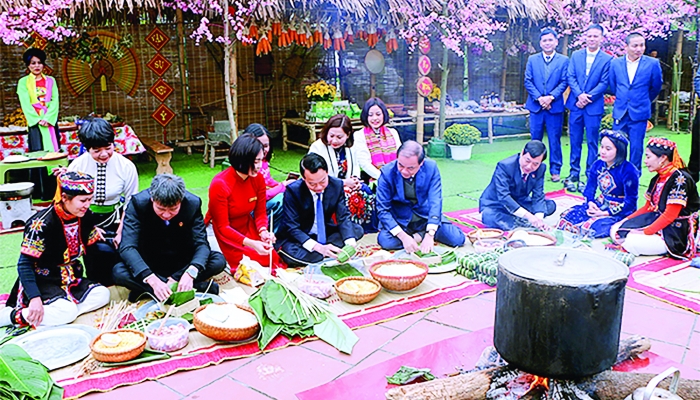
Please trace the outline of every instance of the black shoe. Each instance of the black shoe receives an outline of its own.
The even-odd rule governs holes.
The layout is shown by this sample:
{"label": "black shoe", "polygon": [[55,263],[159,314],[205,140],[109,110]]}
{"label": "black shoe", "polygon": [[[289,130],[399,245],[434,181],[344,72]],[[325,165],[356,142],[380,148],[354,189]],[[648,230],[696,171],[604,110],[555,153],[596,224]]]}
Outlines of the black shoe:
{"label": "black shoe", "polygon": [[208,281],[199,282],[194,284],[193,286],[197,292],[204,293],[208,293],[216,295],[220,294],[219,293],[219,286],[216,282],[207,280]]}
{"label": "black shoe", "polygon": [[583,193],[586,187],[586,183],[585,183],[581,181],[581,182],[578,183],[578,191],[582,193]]}

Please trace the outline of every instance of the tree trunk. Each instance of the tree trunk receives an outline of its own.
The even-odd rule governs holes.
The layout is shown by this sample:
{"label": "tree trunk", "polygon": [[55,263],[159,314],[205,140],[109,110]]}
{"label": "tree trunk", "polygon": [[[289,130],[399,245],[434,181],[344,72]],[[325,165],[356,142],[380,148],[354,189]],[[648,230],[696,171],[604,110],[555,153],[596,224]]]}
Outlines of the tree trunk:
{"label": "tree trunk", "polygon": [[508,67],[508,56],[509,40],[508,40],[510,36],[509,32],[506,32],[504,42],[502,56],[503,57],[502,64],[500,88],[499,93],[499,97],[501,101],[505,102],[506,100],[507,71]]}
{"label": "tree trunk", "polygon": [[443,45],[444,48],[443,53],[443,57],[441,67],[442,72],[440,88],[441,89],[440,100],[439,121],[438,128],[434,135],[436,137],[442,138],[445,129],[446,105],[447,88],[448,80],[448,76],[450,71],[449,64],[449,49]]}
{"label": "tree trunk", "polygon": [[234,101],[237,105],[235,80],[237,79],[236,72],[236,56],[235,52],[234,41],[231,37],[230,32],[230,23],[228,17],[228,8],[229,4],[228,0],[224,0],[223,5],[225,15],[223,19],[224,27],[224,37],[226,41],[224,49],[224,64],[225,98],[227,113],[230,125],[230,130],[231,144],[235,140],[237,133],[235,114],[236,107]]}
{"label": "tree trunk", "polygon": [[419,94],[417,94],[417,102],[416,109],[417,113],[416,130],[416,141],[421,144],[423,144],[424,138],[424,119],[425,107],[424,109],[425,98]]}
{"label": "tree trunk", "polygon": [[[492,379],[509,367],[500,366],[494,368],[490,368],[451,377],[410,385],[393,388],[386,392],[386,400],[485,400],[492,383]],[[655,375],[623,372],[616,372],[608,370],[588,378],[573,382],[582,387],[590,388],[600,400],[621,400],[631,394],[635,389],[646,386]],[[638,336],[626,339],[620,343],[617,360],[619,362],[639,355],[652,347],[647,339]],[[700,399],[700,381],[681,379],[678,390],[678,395],[684,399]],[[670,381],[666,379],[658,386],[667,389]]]}
{"label": "tree trunk", "polygon": [[673,57],[673,71],[671,87],[671,94],[669,104],[669,109],[667,119],[667,128],[675,132],[679,131],[679,121],[680,117],[679,112],[680,102],[679,100],[680,84],[682,69],[682,63],[683,31],[679,29],[677,32],[677,39],[675,53]]}

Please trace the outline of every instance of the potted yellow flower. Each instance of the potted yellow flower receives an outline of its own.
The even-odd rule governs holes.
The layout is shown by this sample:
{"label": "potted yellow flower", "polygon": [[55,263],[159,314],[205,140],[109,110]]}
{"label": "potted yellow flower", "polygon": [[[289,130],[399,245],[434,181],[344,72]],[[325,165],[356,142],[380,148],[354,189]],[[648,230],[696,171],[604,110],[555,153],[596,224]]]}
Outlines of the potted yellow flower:
{"label": "potted yellow flower", "polygon": [[475,127],[469,124],[453,124],[444,131],[444,138],[450,149],[452,160],[469,160],[471,157],[472,149],[474,144],[478,143],[481,137],[481,132]]}

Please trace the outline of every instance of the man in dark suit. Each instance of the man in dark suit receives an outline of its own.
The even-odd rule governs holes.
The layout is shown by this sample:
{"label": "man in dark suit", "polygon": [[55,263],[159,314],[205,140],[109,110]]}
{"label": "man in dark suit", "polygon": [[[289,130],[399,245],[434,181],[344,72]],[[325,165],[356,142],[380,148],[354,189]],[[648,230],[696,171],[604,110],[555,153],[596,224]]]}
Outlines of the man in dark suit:
{"label": "man in dark suit", "polygon": [[620,130],[626,133],[630,140],[630,162],[641,172],[645,135],[648,120],[651,116],[651,104],[660,92],[663,81],[661,66],[658,59],[643,55],[645,50],[645,39],[640,33],[631,33],[626,38],[626,56],[613,59],[610,64],[609,79],[609,84],[616,97],[613,109],[613,130]]}
{"label": "man in dark suit", "polygon": [[397,151],[397,159],[382,168],[377,187],[376,205],[380,224],[380,231],[378,235],[378,243],[383,249],[394,250],[403,248],[411,254],[419,249],[418,242],[420,242],[420,250],[425,253],[432,251],[435,241],[454,247],[463,246],[465,239],[464,233],[442,217],[442,198],[440,173],[435,162],[431,160],[426,160],[422,146],[414,141],[405,141]]}
{"label": "man in dark suit", "polygon": [[226,261],[221,253],[210,250],[201,209],[202,202],[200,198],[186,191],[184,181],[180,177],[169,174],[155,175],[150,188],[133,196],[126,209],[119,252],[123,261],[115,265],[113,272],[115,283],[131,290],[129,300],[134,301],[145,292],[153,294],[161,301],[167,299],[171,293],[170,285],[177,282],[179,291],[186,291],[194,288],[198,291],[218,294],[218,285],[207,280],[223,271],[226,266]]}
{"label": "man in dark suit", "polygon": [[531,138],[542,141],[544,135],[545,125],[551,154],[550,165],[551,178],[553,182],[560,182],[560,172],[563,161],[560,141],[562,130],[564,106],[563,94],[567,87],[567,79],[568,57],[555,52],[558,42],[557,33],[552,28],[544,28],[540,34],[540,45],[542,52],[530,56],[527,62],[524,83],[528,96],[525,106],[530,112],[529,119]]}
{"label": "man in dark suit", "polygon": [[282,224],[277,234],[277,242],[276,247],[283,260],[290,266],[302,265],[321,262],[325,257],[336,258],[344,245],[354,246],[364,233],[361,226],[351,221],[346,205],[342,180],[328,176],[328,164],[319,154],[309,153],[300,161],[300,172],[303,180],[298,180],[288,185],[284,194]]}
{"label": "man in dark suit", "polygon": [[521,226],[543,228],[547,226],[543,219],[555,212],[556,208],[554,201],[545,199],[544,190],[544,178],[546,167],[543,163],[546,159],[546,147],[541,141],[531,140],[525,146],[522,153],[511,156],[499,162],[489,184],[482,194],[479,201],[479,208],[482,215],[482,221],[487,227],[508,230]]}
{"label": "man in dark suit", "polygon": [[565,187],[572,192],[578,190],[582,192],[585,188],[585,183],[580,180],[582,144],[585,130],[588,150],[586,165],[586,173],[598,156],[598,136],[601,120],[604,113],[604,94],[608,86],[609,63],[613,57],[600,49],[603,38],[603,29],[600,25],[594,24],[589,27],[585,33],[586,48],[574,52],[571,56],[568,66],[568,83],[571,89],[566,105],[570,111],[569,120],[569,131],[571,151],[570,156],[570,173],[568,178],[564,180]]}

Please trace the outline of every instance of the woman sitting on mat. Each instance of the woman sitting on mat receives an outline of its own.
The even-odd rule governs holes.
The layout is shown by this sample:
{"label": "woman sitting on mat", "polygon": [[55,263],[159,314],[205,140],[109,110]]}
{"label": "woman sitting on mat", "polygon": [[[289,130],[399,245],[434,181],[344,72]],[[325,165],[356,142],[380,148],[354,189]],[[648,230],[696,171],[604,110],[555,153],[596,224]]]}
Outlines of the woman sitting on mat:
{"label": "woman sitting on mat", "polygon": [[360,168],[357,154],[353,146],[352,125],[349,117],[343,114],[338,114],[329,119],[320,132],[320,138],[310,146],[309,153],[315,153],[321,156],[326,162],[329,168],[328,175],[339,179],[343,181],[347,207],[352,221],[363,226],[365,233],[376,232],[378,223],[374,209],[375,197],[370,188],[360,180]]}
{"label": "woman sitting on mat", "polygon": [[284,267],[273,247],[276,240],[275,235],[268,230],[268,218],[266,212],[266,186],[264,177],[259,173],[264,159],[263,145],[253,135],[243,134],[232,144],[229,154],[230,167],[216,175],[212,181],[209,190],[209,212],[206,219],[211,220],[215,236],[223,254],[233,274],[238,267],[244,255],[264,266],[269,266],[271,261],[276,267]]}
{"label": "woman sitting on mat", "polygon": [[36,214],[27,221],[18,264],[18,278],[11,292],[5,308],[0,311],[0,326],[15,324],[22,326],[59,325],[71,323],[81,314],[101,308],[109,302],[110,296],[109,289],[82,277],[83,267],[79,258],[85,254],[85,248],[103,237],[91,222],[89,207],[93,198],[94,186],[94,178],[87,174],[70,171],[59,176],[57,193],[52,205]]}
{"label": "woman sitting on mat", "polygon": [[370,177],[376,180],[380,178],[380,168],[396,159],[396,152],[402,143],[398,133],[395,129],[385,126],[389,121],[389,116],[387,108],[383,101],[378,98],[370,98],[365,102],[360,118],[365,128],[354,133],[354,146],[360,168]]}
{"label": "woman sitting on mat", "polygon": [[[601,138],[599,150],[599,159],[594,162],[589,170],[588,180],[584,191],[585,203],[568,209],[561,214],[557,229],[571,232],[578,235],[596,238],[602,238],[610,236],[610,227],[635,211],[638,197],[638,171],[626,158],[629,141],[625,133],[619,131],[605,130],[600,133]],[[596,190],[600,192],[596,197]]]}
{"label": "woman sitting on mat", "polygon": [[646,204],[631,215],[613,226],[611,230],[611,237],[627,251],[635,255],[662,255],[667,253],[674,258],[688,259],[694,256],[696,251],[695,238],[695,224],[697,220],[697,212],[700,207],[700,200],[695,183],[688,173],[683,162],[678,153],[676,143],[664,138],[651,138],[646,149],[645,164],[650,172],[656,172],[650,183],[646,193]]}
{"label": "woman sitting on mat", "polygon": [[86,151],[69,165],[67,170],[85,172],[95,177],[95,191],[93,201],[90,207],[97,227],[102,229],[106,240],[87,247],[84,259],[87,277],[91,280],[107,286],[113,285],[112,269],[120,260],[117,249],[121,240],[121,234],[125,207],[133,195],[138,193],[139,185],[137,169],[133,162],[115,151],[115,135],[114,130],[110,123],[100,118],[92,118],[81,125],[78,136]]}
{"label": "woman sitting on mat", "polygon": [[282,182],[277,182],[271,175],[269,163],[272,158],[273,153],[270,141],[270,135],[268,130],[262,124],[254,123],[245,128],[244,133],[253,135],[263,146],[264,157],[261,168],[258,173],[263,176],[266,186],[266,206],[267,214],[273,217],[274,223],[273,229],[276,231],[281,224],[281,219],[283,208],[283,194],[287,185],[295,181],[293,180],[286,180]]}

